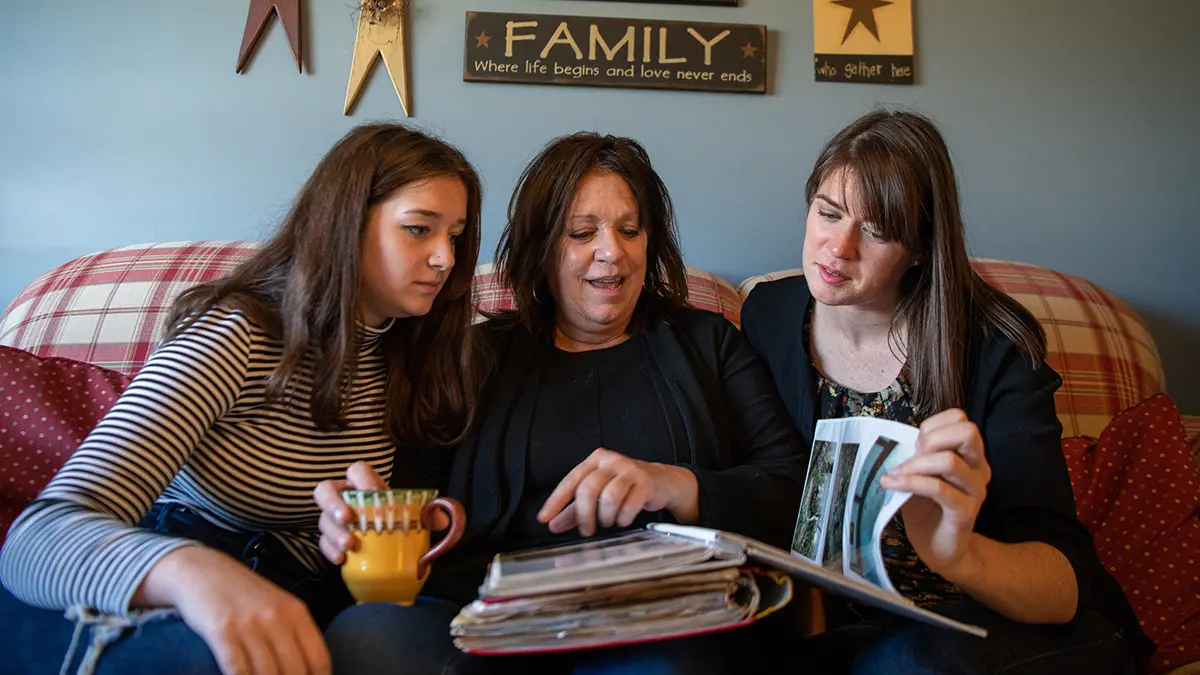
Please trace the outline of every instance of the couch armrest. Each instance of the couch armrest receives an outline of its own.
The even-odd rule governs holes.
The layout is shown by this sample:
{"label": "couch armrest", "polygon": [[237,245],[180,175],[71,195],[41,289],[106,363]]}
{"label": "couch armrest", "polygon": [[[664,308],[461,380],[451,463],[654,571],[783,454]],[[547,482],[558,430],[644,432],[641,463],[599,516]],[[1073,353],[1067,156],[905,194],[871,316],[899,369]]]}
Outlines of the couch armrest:
{"label": "couch armrest", "polygon": [[1187,437],[1187,444],[1192,457],[1196,464],[1198,469],[1200,469],[1200,416],[1190,415],[1180,415],[1185,429]]}

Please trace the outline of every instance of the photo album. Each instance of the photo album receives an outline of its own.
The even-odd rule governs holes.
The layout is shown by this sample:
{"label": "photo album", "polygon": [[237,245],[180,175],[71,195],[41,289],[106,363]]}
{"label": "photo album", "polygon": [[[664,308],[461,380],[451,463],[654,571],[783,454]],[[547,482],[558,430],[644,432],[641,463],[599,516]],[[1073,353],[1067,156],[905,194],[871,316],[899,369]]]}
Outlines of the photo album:
{"label": "photo album", "polygon": [[878,478],[914,455],[918,429],[902,423],[863,417],[818,421],[790,552],[732,532],[657,522],[642,530],[495,555],[476,599],[459,612],[449,627],[460,651],[483,654],[532,653],[583,649],[683,637],[745,626],[770,614],[790,602],[795,581],[912,619],[985,638],[986,631],[919,607],[895,590],[887,574],[880,545],[882,531],[911,495],[882,488]]}

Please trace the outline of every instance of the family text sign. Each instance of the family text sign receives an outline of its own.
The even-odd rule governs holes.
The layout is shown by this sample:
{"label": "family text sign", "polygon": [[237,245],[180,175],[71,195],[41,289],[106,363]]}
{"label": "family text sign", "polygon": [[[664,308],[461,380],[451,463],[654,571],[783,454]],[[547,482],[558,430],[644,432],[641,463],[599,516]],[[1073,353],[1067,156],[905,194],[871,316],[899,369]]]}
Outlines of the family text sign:
{"label": "family text sign", "polygon": [[738,6],[740,0],[617,0],[615,1],[631,2],[654,3],[679,4],[704,5],[727,6]]}
{"label": "family text sign", "polygon": [[466,16],[466,40],[464,60],[464,81],[672,89],[764,94],[766,90],[766,27],[755,25],[508,13],[468,12]]}

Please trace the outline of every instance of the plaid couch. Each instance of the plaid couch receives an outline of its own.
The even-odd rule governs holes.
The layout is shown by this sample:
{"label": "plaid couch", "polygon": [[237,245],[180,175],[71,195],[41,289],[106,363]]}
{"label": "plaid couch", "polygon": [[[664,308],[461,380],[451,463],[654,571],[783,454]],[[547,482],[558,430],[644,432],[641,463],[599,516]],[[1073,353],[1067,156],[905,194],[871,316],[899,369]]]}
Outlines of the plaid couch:
{"label": "plaid couch", "polygon": [[[130,376],[139,369],[163,335],[163,317],[175,295],[192,284],[224,276],[258,247],[254,242],[195,241],[127,246],[88,255],[67,262],[39,277],[17,295],[0,318],[0,343],[44,357],[59,357],[91,363]],[[981,276],[1025,305],[1042,324],[1047,332],[1050,364],[1063,376],[1064,385],[1055,398],[1065,436],[1098,436],[1120,412],[1166,390],[1165,376],[1155,343],[1142,319],[1120,299],[1086,280],[1049,269],[1007,261],[979,259],[972,262]],[[718,276],[696,268],[687,269],[692,305],[721,313],[738,325],[742,299],[758,282],[801,273],[794,269],[753,276],[736,287]],[[480,310],[511,307],[512,298],[500,285],[489,263],[476,268],[475,301]],[[1200,464],[1200,417],[1183,416],[1192,460]]]}
{"label": "plaid couch", "polygon": [[[133,245],[83,256],[45,273],[20,292],[0,319],[0,343],[43,356],[57,356],[88,362],[131,375],[142,365],[163,334],[162,320],[173,297],[189,285],[223,276],[257,248],[253,242],[194,242]],[[1005,261],[980,259],[973,263],[983,277],[1024,304],[1047,330],[1050,364],[1061,374],[1065,383],[1055,399],[1066,436],[1083,435],[1098,436],[1114,415],[1166,388],[1165,376],[1155,343],[1142,319],[1120,299],[1084,279],[1041,267]],[[695,268],[688,269],[691,304],[720,313],[739,325],[741,301],[756,283],[801,273],[797,268],[750,277],[736,287],[714,274]],[[491,263],[477,267],[475,292],[477,306],[484,309],[511,307],[511,296],[499,286]],[[1200,453],[1200,417],[1184,416],[1193,453]]]}

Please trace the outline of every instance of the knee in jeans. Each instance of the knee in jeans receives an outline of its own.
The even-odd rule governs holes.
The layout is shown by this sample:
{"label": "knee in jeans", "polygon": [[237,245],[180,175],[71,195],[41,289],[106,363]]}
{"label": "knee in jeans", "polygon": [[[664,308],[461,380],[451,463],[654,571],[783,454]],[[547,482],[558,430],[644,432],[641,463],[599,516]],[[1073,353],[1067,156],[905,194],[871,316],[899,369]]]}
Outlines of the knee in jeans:
{"label": "knee in jeans", "polygon": [[890,630],[866,643],[854,654],[852,671],[853,675],[983,675],[972,666],[967,645],[961,644],[956,635],[935,635],[922,627],[906,626],[901,628]]}

